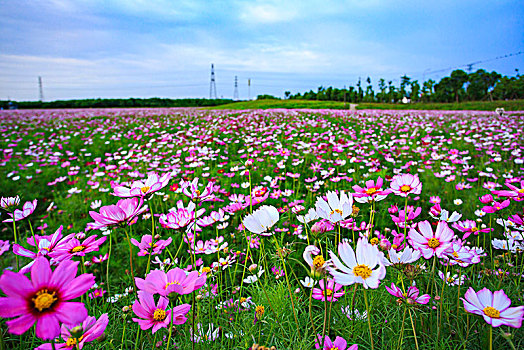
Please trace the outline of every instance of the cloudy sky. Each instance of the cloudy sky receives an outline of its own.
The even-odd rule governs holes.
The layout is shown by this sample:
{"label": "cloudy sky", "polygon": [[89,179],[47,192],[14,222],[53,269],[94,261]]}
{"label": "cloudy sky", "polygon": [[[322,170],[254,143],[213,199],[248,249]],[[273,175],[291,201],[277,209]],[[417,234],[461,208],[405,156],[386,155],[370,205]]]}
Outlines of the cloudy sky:
{"label": "cloudy sky", "polygon": [[248,99],[247,80],[251,79],[250,97],[266,93],[282,97],[284,91],[301,92],[324,86],[356,85],[357,78],[370,76],[374,83],[381,77],[398,84],[400,76],[406,74],[414,79],[438,79],[450,73],[453,68],[480,61],[488,61],[472,66],[513,76],[517,67],[524,75],[524,54],[501,58],[506,55],[524,51],[524,7],[522,1],[482,0],[397,1],[393,0],[321,0],[317,1],[197,0],[1,0],[0,8],[0,99],[38,100],[38,76],[42,77],[45,100],[106,97],[209,97],[210,67],[214,62],[218,97],[232,98],[234,90],[234,77],[238,76],[240,99]]}

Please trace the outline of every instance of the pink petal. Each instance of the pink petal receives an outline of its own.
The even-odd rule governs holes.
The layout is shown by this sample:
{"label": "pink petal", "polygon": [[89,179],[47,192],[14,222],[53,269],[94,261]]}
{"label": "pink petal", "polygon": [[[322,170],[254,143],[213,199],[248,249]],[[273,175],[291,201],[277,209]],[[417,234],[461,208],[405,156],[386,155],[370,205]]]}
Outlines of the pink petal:
{"label": "pink petal", "polygon": [[44,339],[53,339],[59,336],[60,331],[59,321],[55,314],[49,313],[38,318],[36,328],[36,334],[39,338]]}
{"label": "pink petal", "polygon": [[9,328],[9,332],[13,334],[20,335],[24,333],[30,328],[31,328],[34,323],[37,319],[31,314],[27,314],[15,319],[6,322],[6,324]]}
{"label": "pink petal", "polygon": [[79,324],[86,319],[87,315],[87,311],[83,303],[79,302],[62,302],[56,309],[56,317],[63,323],[67,325],[74,326]]}

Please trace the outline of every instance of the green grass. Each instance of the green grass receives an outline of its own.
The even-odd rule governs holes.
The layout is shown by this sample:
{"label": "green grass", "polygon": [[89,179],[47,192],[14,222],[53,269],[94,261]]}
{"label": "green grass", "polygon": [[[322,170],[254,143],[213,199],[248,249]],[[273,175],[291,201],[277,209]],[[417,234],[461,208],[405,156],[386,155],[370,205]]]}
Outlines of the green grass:
{"label": "green grass", "polygon": [[[458,103],[414,103],[410,104],[372,103],[360,103],[356,106],[358,110],[367,109],[376,109],[385,110],[389,109],[402,110],[469,110],[492,111],[499,107],[503,108],[507,111],[524,111],[524,100],[512,100],[510,101],[471,101]],[[243,101],[226,104],[214,107],[207,107],[204,109],[231,109],[235,110],[252,109],[275,109],[279,108],[290,109],[349,109],[349,103],[344,104],[343,102],[331,101],[297,100],[256,100],[252,101]]]}

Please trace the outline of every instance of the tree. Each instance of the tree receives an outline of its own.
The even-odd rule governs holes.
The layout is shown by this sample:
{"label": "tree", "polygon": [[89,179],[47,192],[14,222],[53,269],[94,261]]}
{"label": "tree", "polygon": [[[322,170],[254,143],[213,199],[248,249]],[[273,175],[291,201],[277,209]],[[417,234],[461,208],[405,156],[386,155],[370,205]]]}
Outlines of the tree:
{"label": "tree", "polygon": [[450,85],[452,90],[455,97],[456,103],[459,103],[459,94],[460,92],[464,92],[463,88],[464,84],[468,81],[468,74],[462,70],[455,70],[451,73],[450,78]]}
{"label": "tree", "polygon": [[400,90],[401,97],[399,98],[408,97],[409,97],[408,92],[407,94],[406,88],[409,84],[410,82],[410,78],[407,76],[405,75],[401,77]]}
{"label": "tree", "polygon": [[420,85],[417,80],[415,80],[411,82],[411,88],[410,97],[413,102],[415,102],[419,101],[420,97],[419,98],[420,90]]}
{"label": "tree", "polygon": [[289,99],[291,94],[291,92],[289,91],[285,91],[284,94],[286,99]]}

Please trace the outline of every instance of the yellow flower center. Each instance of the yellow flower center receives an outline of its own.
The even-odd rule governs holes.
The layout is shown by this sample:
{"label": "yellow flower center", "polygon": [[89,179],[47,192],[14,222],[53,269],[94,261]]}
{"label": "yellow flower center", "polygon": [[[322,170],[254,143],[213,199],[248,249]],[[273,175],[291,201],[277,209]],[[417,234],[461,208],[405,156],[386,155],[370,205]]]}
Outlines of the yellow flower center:
{"label": "yellow flower center", "polygon": [[195,192],[197,196],[200,196],[201,194],[202,193],[198,190],[195,191]]}
{"label": "yellow flower center", "polygon": [[165,289],[166,289],[171,285],[181,285],[181,283],[180,282],[175,280],[176,281],[170,282],[168,282],[164,288]]}
{"label": "yellow flower center", "polygon": [[86,249],[86,247],[84,245],[80,245],[75,247],[70,251],[73,253],[75,253],[80,252]]}
{"label": "yellow flower center", "polygon": [[408,185],[404,185],[399,189],[403,192],[409,192],[411,189],[412,188]]}
{"label": "yellow flower center", "polygon": [[352,215],[354,216],[358,215],[360,209],[357,206],[353,205],[352,210]]}
{"label": "yellow flower center", "polygon": [[353,268],[353,274],[356,276],[363,277],[361,278],[366,279],[371,276],[372,272],[372,270],[366,265],[360,264],[362,265],[358,265]]}
{"label": "yellow flower center", "polygon": [[490,306],[488,306],[483,309],[484,314],[488,316],[488,317],[495,318],[500,318],[500,311]]}
{"label": "yellow flower center", "polygon": [[156,321],[164,321],[166,317],[166,313],[165,310],[161,309],[157,309],[154,311],[153,318]]}
{"label": "yellow flower center", "polygon": [[394,249],[397,249],[398,247],[398,245],[397,244],[393,244],[391,247]]}
{"label": "yellow flower center", "polygon": [[36,309],[41,312],[45,310],[50,308],[58,299],[55,296],[55,292],[53,292],[49,293],[47,289],[43,289],[39,291],[38,291],[36,295],[32,300]]}
{"label": "yellow flower center", "polygon": [[328,298],[332,296],[333,292],[331,289],[328,288],[322,291],[322,295],[325,297],[327,296]]}
{"label": "yellow flower center", "polygon": [[211,270],[211,268],[207,267],[203,267],[202,269],[202,273],[209,273]]}
{"label": "yellow flower center", "polygon": [[324,258],[320,255],[317,255],[313,260],[313,264],[316,269],[318,269],[322,268],[325,262]]}
{"label": "yellow flower center", "polygon": [[454,251],[452,254],[455,258],[459,258],[457,257],[459,256],[457,252]]}
{"label": "yellow flower center", "polygon": [[335,346],[330,349],[331,350],[339,350],[339,348]]}
{"label": "yellow flower center", "polygon": [[260,305],[258,306],[257,306],[255,310],[257,315],[259,315],[259,316],[264,314],[265,310],[264,306]]}
{"label": "yellow flower center", "polygon": [[147,194],[147,190],[148,192],[150,188],[149,186],[145,186],[141,188],[141,192],[145,194],[146,192]]}
{"label": "yellow flower center", "polygon": [[77,342],[81,342],[83,338],[83,336],[79,337],[81,338],[77,338],[71,337],[67,339],[66,344],[67,347],[73,347],[79,343]]}
{"label": "yellow flower center", "polygon": [[379,241],[378,238],[374,237],[370,240],[370,244],[374,245],[378,244]]}
{"label": "yellow flower center", "polygon": [[447,280],[448,283],[453,283],[454,282],[454,278],[450,277],[448,277]]}
{"label": "yellow flower center", "polygon": [[440,246],[440,242],[439,239],[435,238],[431,238],[428,242],[428,246],[433,249],[438,247]]}
{"label": "yellow flower center", "polygon": [[335,212],[340,214],[341,215],[343,214],[342,210],[338,209],[334,209],[330,214],[331,215],[333,215]]}
{"label": "yellow flower center", "polygon": [[374,188],[369,188],[368,190],[367,188],[365,192],[369,195],[371,195],[375,193],[376,192],[378,191]]}
{"label": "yellow flower center", "polygon": [[516,192],[520,193],[524,193],[524,187],[523,189],[520,189]]}
{"label": "yellow flower center", "polygon": [[240,299],[240,303],[243,303],[247,301],[247,298],[243,297],[241,298]]}
{"label": "yellow flower center", "polygon": [[478,231],[478,228],[476,227],[474,227],[470,229],[472,230],[470,231],[474,232]]}

